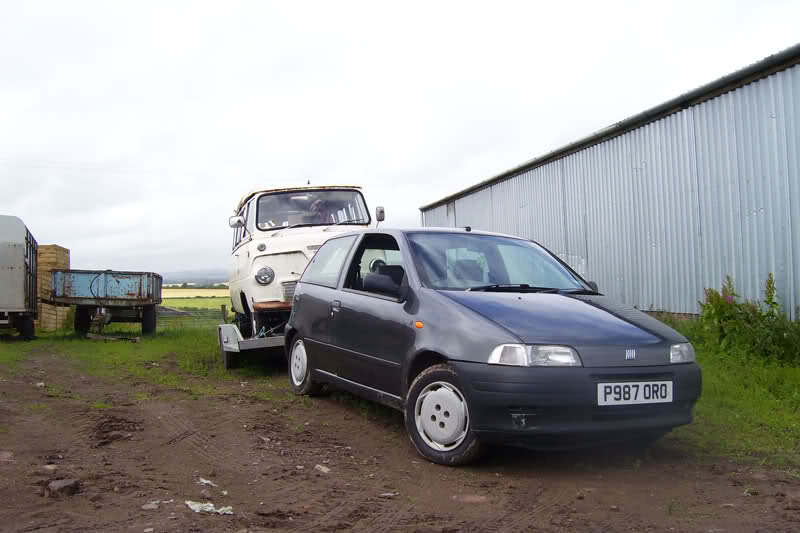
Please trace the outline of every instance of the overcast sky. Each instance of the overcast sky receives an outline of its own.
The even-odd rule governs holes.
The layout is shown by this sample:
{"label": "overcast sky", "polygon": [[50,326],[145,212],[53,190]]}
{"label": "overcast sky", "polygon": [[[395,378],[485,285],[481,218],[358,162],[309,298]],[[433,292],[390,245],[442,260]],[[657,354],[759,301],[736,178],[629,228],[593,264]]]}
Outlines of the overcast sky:
{"label": "overcast sky", "polygon": [[226,220],[246,190],[305,184],[355,184],[363,186],[369,206],[385,205],[389,226],[419,225],[419,205],[431,202],[788,47],[799,41],[800,1],[782,1],[558,2],[295,2],[0,1],[0,213],[22,217],[41,244],[55,243],[71,249],[72,267],[168,271],[228,267],[231,233]]}

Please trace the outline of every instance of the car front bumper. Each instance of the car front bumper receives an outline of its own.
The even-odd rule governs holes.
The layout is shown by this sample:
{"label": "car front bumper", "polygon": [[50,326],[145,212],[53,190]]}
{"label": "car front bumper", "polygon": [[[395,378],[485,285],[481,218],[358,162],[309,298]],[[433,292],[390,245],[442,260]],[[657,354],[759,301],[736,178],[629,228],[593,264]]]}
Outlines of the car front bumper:
{"label": "car front bumper", "polygon": [[[449,362],[456,370],[468,401],[472,428],[480,433],[484,440],[515,441],[523,442],[533,438],[583,435],[586,440],[614,440],[643,433],[663,431],[692,422],[692,410],[701,393],[701,371],[696,363],[663,366],[592,368],[536,368],[504,366],[458,361]],[[597,383],[623,382],[629,381],[673,381],[673,402],[651,404],[599,406],[597,400]]]}

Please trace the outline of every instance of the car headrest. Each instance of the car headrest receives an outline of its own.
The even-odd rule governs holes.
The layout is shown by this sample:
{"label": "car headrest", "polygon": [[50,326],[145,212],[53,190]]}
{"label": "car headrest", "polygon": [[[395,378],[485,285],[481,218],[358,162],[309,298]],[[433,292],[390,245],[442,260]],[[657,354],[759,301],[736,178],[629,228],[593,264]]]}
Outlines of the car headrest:
{"label": "car headrest", "polygon": [[466,260],[459,260],[455,261],[453,270],[456,277],[460,279],[471,281],[483,281],[483,271],[478,260],[464,259]]}
{"label": "car headrest", "polygon": [[394,281],[396,285],[400,286],[402,282],[403,277],[405,273],[403,267],[400,265],[384,265],[380,268],[379,273],[390,277]]}
{"label": "car headrest", "polygon": [[399,292],[400,286],[399,284],[395,284],[393,280],[390,276],[382,274],[368,273],[365,276],[362,282],[362,287],[364,291],[379,293],[396,297]]}

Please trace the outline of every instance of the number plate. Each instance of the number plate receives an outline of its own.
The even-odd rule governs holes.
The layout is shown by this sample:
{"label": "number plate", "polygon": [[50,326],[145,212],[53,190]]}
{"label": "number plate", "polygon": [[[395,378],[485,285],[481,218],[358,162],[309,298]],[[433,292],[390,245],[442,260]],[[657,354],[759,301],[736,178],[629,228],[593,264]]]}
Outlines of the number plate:
{"label": "number plate", "polygon": [[597,403],[599,406],[614,405],[624,405],[658,403],[669,403],[673,401],[672,389],[673,383],[670,381],[656,381],[652,382],[597,383]]}

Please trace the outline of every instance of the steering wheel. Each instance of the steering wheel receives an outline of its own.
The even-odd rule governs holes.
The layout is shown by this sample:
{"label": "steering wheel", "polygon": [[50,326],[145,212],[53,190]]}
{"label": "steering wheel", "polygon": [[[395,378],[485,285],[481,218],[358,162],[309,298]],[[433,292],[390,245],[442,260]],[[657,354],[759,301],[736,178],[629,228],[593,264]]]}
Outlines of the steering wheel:
{"label": "steering wheel", "polygon": [[373,273],[378,273],[379,270],[385,266],[386,266],[386,262],[381,259],[374,259],[370,262],[369,266],[369,270]]}

